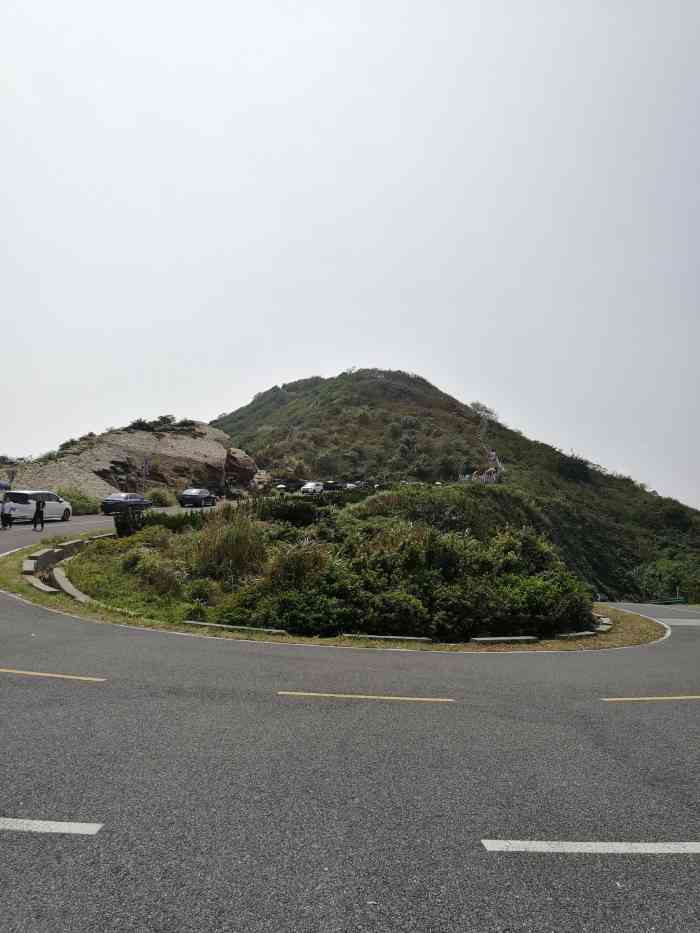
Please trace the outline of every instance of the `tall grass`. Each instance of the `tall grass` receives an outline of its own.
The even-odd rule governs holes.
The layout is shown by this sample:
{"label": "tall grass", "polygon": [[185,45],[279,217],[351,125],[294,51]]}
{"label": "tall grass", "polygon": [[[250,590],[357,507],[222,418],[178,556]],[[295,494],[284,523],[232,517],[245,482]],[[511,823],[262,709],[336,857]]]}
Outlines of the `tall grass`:
{"label": "tall grass", "polygon": [[246,576],[260,571],[265,561],[267,548],[263,530],[247,516],[234,509],[230,517],[213,512],[202,529],[196,534],[194,542],[194,572],[196,576],[210,577],[216,580],[235,582]]}

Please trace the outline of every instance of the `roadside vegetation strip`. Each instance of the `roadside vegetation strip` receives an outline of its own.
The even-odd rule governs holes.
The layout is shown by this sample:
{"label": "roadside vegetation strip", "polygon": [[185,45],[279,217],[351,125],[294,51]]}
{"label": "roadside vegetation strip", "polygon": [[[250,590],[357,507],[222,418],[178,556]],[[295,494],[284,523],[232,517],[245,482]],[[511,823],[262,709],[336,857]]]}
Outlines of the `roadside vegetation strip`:
{"label": "roadside vegetation strip", "polygon": [[487,851],[498,852],[563,854],[611,854],[634,855],[677,855],[700,854],[700,842],[622,842],[600,841],[522,840],[482,839],[482,844]]}
{"label": "roadside vegetation strip", "polygon": [[48,678],[93,683],[102,683],[106,682],[106,678],[80,675],[56,673],[44,672],[7,668],[0,668],[0,674],[7,674],[34,677]]}
{"label": "roadside vegetation strip", "polygon": [[[37,591],[22,573],[23,560],[37,547],[33,545],[0,555],[0,591],[20,597],[27,602],[72,618],[190,636],[195,637],[222,638],[245,642],[274,644],[290,647],[298,646],[387,651],[424,651],[450,653],[488,654],[534,652],[560,653],[576,650],[614,649],[659,642],[668,630],[650,619],[601,605],[597,608],[616,623],[610,631],[597,637],[578,640],[544,640],[536,643],[519,645],[497,644],[485,646],[474,643],[422,643],[408,640],[385,642],[361,638],[328,637],[265,633],[260,629],[235,630],[230,626],[215,628],[196,626],[187,621],[172,621],[152,618],[145,610],[111,606],[96,600],[84,605],[76,602],[63,593],[49,594]],[[91,532],[86,532],[85,537],[93,536]],[[44,544],[64,539],[55,539]]]}
{"label": "roadside vegetation strip", "polygon": [[299,698],[342,699],[361,700],[395,701],[406,702],[431,703],[453,703],[457,701],[452,698],[416,697],[409,697],[393,695],[377,695],[333,693],[294,691],[278,691],[279,696]]}

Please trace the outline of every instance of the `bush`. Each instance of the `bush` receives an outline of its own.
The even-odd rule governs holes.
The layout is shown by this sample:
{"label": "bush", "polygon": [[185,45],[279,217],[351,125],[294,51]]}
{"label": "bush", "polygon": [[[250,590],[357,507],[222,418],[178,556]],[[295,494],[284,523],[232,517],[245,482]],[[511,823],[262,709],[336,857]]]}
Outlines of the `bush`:
{"label": "bush", "polygon": [[563,478],[578,482],[588,483],[591,482],[591,472],[588,462],[584,459],[573,454],[569,456],[562,454],[558,462],[558,472]]}
{"label": "bush", "polygon": [[118,537],[127,537],[133,535],[143,527],[145,522],[145,517],[143,511],[129,508],[123,511],[115,512],[113,516]]}
{"label": "bush", "polygon": [[286,522],[297,527],[305,527],[313,524],[317,518],[317,508],[315,502],[305,498],[286,496],[282,496],[278,498],[262,498],[256,502],[256,514],[261,520],[275,522]]}
{"label": "bush", "polygon": [[195,511],[181,512],[171,514],[167,513],[150,512],[144,516],[143,523],[143,527],[163,527],[173,532],[180,533],[190,530],[197,530],[203,528],[207,522],[208,514],[200,510]]}
{"label": "bush", "polygon": [[180,593],[184,575],[169,561],[154,551],[145,549],[136,565],[135,572],[160,595],[178,596]]}
{"label": "bush", "polygon": [[75,487],[57,488],[57,494],[71,503],[73,514],[77,516],[92,514],[99,514],[101,505],[100,500],[85,493]]}
{"label": "bush", "polygon": [[154,487],[145,492],[145,497],[151,501],[154,506],[159,507],[167,507],[177,505],[177,500],[174,493],[166,487]]}
{"label": "bush", "polygon": [[143,547],[137,546],[126,551],[121,560],[121,565],[124,570],[128,572],[132,572],[135,571],[142,557],[147,553],[147,549]]}
{"label": "bush", "polygon": [[191,602],[206,606],[211,605],[215,602],[220,590],[213,581],[205,578],[198,578],[187,584],[185,588],[185,595]]}

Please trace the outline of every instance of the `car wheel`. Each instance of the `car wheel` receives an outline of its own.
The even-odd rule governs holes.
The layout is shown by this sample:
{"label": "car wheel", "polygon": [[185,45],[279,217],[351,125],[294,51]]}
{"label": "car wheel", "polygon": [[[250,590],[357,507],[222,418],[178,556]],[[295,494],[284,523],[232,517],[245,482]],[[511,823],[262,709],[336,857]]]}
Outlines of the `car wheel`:
{"label": "car wheel", "polygon": [[70,513],[69,509],[65,509],[62,515],[61,521],[66,522],[70,520]]}

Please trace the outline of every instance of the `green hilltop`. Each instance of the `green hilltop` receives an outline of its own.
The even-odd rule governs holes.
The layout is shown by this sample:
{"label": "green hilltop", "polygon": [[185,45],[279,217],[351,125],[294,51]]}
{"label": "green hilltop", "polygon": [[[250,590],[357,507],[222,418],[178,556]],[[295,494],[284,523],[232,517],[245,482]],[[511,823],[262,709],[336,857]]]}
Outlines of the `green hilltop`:
{"label": "green hilltop", "polygon": [[471,483],[418,489],[399,495],[379,494],[375,515],[421,521],[429,514],[431,524],[484,536],[505,525],[531,525],[547,533],[572,568],[597,591],[613,596],[672,596],[677,586],[689,598],[700,600],[700,512],[671,499],[660,496],[630,478],[609,473],[601,467],[528,438],[501,423],[480,403],[465,404],[446,394],[421,377],[404,372],[367,369],[346,372],[332,378],[313,377],[270,388],[239,409],[212,421],[277,479],[361,480],[389,484],[403,480],[454,483],[460,474],[482,471],[486,465],[486,447],[494,447],[506,471],[502,484]]}

